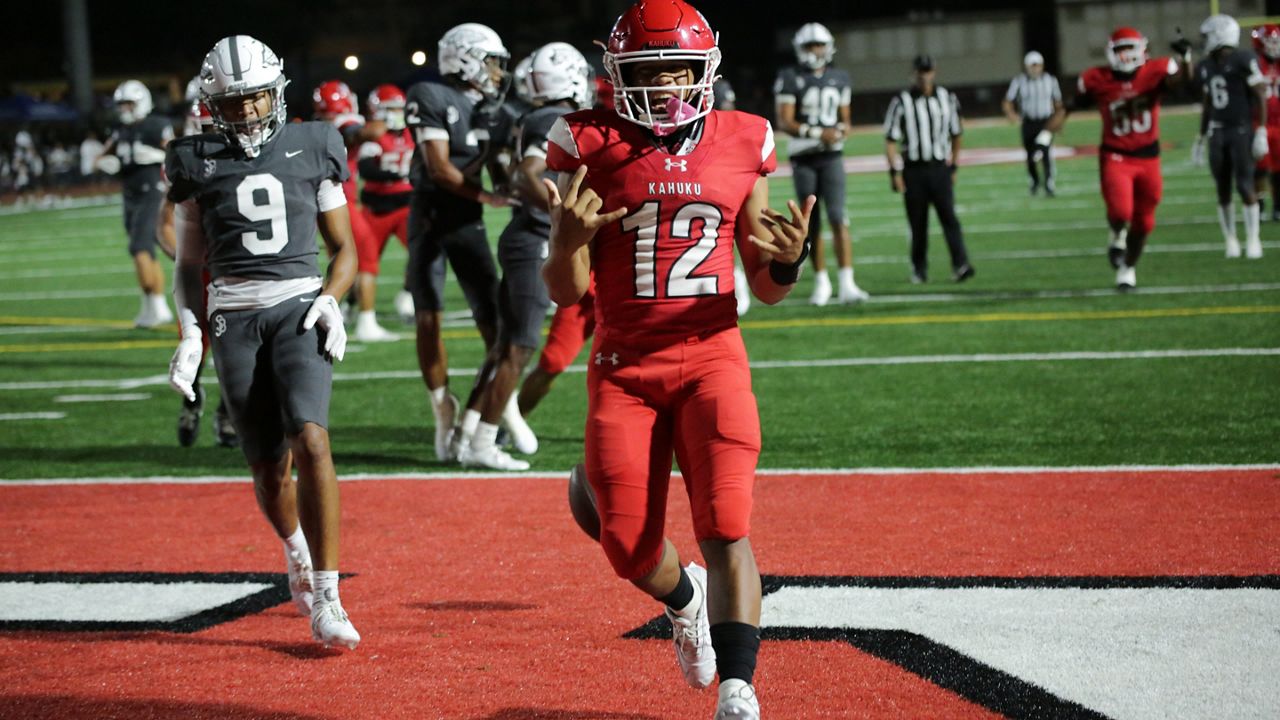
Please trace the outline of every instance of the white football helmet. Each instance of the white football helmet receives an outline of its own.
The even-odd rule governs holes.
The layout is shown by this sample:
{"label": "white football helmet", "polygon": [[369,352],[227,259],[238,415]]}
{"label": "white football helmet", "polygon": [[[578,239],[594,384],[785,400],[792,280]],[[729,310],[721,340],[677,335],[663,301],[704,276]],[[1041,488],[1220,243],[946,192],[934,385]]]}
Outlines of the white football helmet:
{"label": "white football helmet", "polygon": [[533,58],[530,54],[517,63],[512,73],[513,80],[512,87],[518,98],[527,102],[532,102],[528,95],[528,77]]}
{"label": "white football helmet", "polygon": [[[834,37],[826,27],[819,23],[814,22],[803,25],[796,33],[793,39],[793,46],[798,63],[807,68],[815,70],[830,64],[835,53]],[[825,48],[825,52],[821,54],[806,49],[807,45],[820,44]]]}
{"label": "white football helmet", "polygon": [[1209,16],[1200,26],[1200,31],[1204,41],[1204,53],[1211,53],[1222,47],[1239,47],[1241,31],[1240,25],[1233,17],[1223,14]]}
{"label": "white football helmet", "polygon": [[530,100],[536,103],[549,103],[567,99],[572,100],[578,108],[591,107],[594,96],[594,86],[591,68],[584,56],[575,47],[563,42],[552,42],[536,50],[530,57],[530,69],[527,75],[525,92]]}
{"label": "white football helmet", "polygon": [[[113,99],[122,122],[130,125],[140,121],[150,114],[153,106],[151,94],[147,87],[140,80],[125,80],[114,90]],[[132,103],[132,107],[128,109],[120,106],[125,103]]]}
{"label": "white football helmet", "polygon": [[[283,92],[288,82],[283,73],[283,62],[271,49],[260,41],[247,35],[236,35],[219,40],[205,57],[199,77],[200,85],[200,98],[209,110],[214,128],[238,143],[248,157],[256,157],[266,143],[273,139],[286,122],[286,110]],[[264,90],[270,93],[271,109],[265,116],[236,121],[224,116],[220,101],[254,95]]]}
{"label": "white football helmet", "polygon": [[498,34],[486,25],[475,23],[464,23],[448,30],[438,43],[438,60],[439,72],[445,76],[456,76],[490,98],[500,97],[504,89],[503,84],[493,80],[490,73],[490,62],[496,62],[505,71],[510,55]]}

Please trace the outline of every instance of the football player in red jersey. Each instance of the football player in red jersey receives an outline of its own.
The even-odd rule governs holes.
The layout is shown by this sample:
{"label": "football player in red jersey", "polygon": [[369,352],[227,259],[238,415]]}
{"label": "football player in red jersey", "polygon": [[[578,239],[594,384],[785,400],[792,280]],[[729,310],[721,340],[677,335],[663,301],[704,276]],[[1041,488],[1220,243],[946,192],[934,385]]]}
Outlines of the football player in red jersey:
{"label": "football player in red jersey", "polygon": [[[804,260],[812,197],[801,208],[791,201],[789,219],[768,208],[766,175],[776,169],[772,127],[763,117],[712,110],[713,86],[720,57],[716,37],[704,18],[683,0],[640,0],[621,16],[610,34],[603,59],[615,87],[615,110],[595,109],[566,115],[550,130],[547,166],[561,175],[552,195],[552,234],[544,274],[552,299],[562,306],[577,302],[595,275],[597,327],[589,364],[585,464],[600,520],[600,542],[616,574],[661,602],[673,627],[677,658],[688,684],[701,688],[720,676],[717,718],[760,716],[752,682],[759,647],[760,577],[748,537],[754,475],[760,449],[759,419],[734,299],[733,246],[736,240],[753,294],[768,305],[782,300],[793,288]],[[673,451],[681,469],[706,570],[692,563],[683,569],[676,548],[663,534]]]}
{"label": "football player in red jersey", "polygon": [[[1121,27],[1111,35],[1106,50],[1108,65],[1089,68],[1079,76],[1075,106],[1080,108],[1095,104],[1101,113],[1103,130],[1099,156],[1101,185],[1111,232],[1108,253],[1110,262],[1116,270],[1116,288],[1125,292],[1136,287],[1136,267],[1155,222],[1155,210],[1161,199],[1163,186],[1159,156],[1159,109],[1164,93],[1172,86],[1190,78],[1190,42],[1181,38],[1173,44],[1183,59],[1168,57],[1149,59],[1146,38],[1134,28]],[[1061,119],[1050,131],[1056,132],[1061,126]]]}
{"label": "football player in red jersey", "polygon": [[[393,84],[382,84],[368,95],[367,104],[372,119],[385,124],[386,132],[376,139],[363,143],[358,150],[357,169],[364,182],[360,196],[364,221],[370,232],[370,242],[359,246],[359,271],[356,285],[359,309],[354,336],[358,340],[368,342],[396,340],[398,336],[385,330],[377,323],[375,314],[376,282],[382,253],[390,236],[394,234],[407,249],[409,201],[412,190],[409,175],[415,144],[405,121],[405,93]],[[405,289],[397,299],[398,309],[407,297],[411,307],[412,301]]]}
{"label": "football player in red jersey", "polygon": [[1280,221],[1280,25],[1269,24],[1256,27],[1252,32],[1253,45],[1258,57],[1258,62],[1265,80],[1267,129],[1269,154],[1258,163],[1259,195],[1263,192],[1269,180],[1272,197],[1271,221]]}
{"label": "football player in red jersey", "polygon": [[[358,111],[358,100],[346,83],[338,80],[330,80],[322,83],[313,90],[313,110],[315,119],[331,123],[337,128],[347,148],[349,176],[342,186],[350,211],[351,224],[359,261],[359,272],[363,274],[376,273],[376,268],[371,270],[367,261],[370,256],[377,256],[374,234],[357,196],[357,168],[358,150],[364,143],[378,140],[386,131],[385,123],[378,120],[367,121]],[[370,327],[368,320],[362,338],[358,332],[353,335],[363,342],[395,340],[396,336],[377,325],[375,317]],[[357,283],[354,292],[347,297],[347,318],[350,323],[354,305],[364,306],[358,297],[362,288],[361,283]]]}

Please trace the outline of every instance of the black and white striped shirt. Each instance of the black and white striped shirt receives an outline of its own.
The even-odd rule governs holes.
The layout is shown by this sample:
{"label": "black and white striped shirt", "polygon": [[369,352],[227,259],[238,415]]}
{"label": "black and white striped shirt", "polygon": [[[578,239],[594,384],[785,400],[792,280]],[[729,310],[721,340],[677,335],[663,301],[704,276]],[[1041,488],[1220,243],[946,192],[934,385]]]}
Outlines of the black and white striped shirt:
{"label": "black and white striped shirt", "polygon": [[1013,78],[1005,97],[1010,103],[1014,103],[1024,120],[1046,120],[1054,114],[1056,102],[1063,101],[1058,79],[1049,73],[1042,73],[1039,78],[1033,79],[1024,73]]}
{"label": "black and white striped shirt", "polygon": [[884,129],[886,138],[900,144],[902,156],[906,162],[950,161],[953,137],[961,135],[963,131],[959,111],[959,100],[945,88],[935,87],[932,95],[924,96],[918,88],[907,89],[892,99],[886,116]]}

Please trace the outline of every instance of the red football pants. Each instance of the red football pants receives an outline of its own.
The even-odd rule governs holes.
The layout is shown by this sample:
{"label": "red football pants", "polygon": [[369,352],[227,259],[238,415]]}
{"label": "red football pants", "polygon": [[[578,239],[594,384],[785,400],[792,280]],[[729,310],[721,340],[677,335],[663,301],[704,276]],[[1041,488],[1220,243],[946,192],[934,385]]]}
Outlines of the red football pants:
{"label": "red football pants", "polygon": [[1146,237],[1155,228],[1155,211],[1162,197],[1163,183],[1159,158],[1138,158],[1104,151],[1100,156],[1101,189],[1107,210],[1107,218],[1112,225],[1123,223],[1128,225],[1131,236]]}
{"label": "red football pants", "polygon": [[547,374],[556,375],[562,373],[577,356],[588,338],[592,337],[595,328],[594,309],[594,293],[589,290],[576,304],[568,306],[558,306],[553,316],[545,343],[538,362],[538,367]]}
{"label": "red football pants", "polygon": [[588,366],[588,412],[585,431],[585,460],[588,477],[596,496],[601,525],[600,542],[616,574],[633,581],[652,572],[661,560],[673,451],[682,473],[697,539],[736,540],[748,536],[755,471],[761,445],[759,418],[741,333],[736,327],[654,349],[630,343],[623,337],[596,336]]}
{"label": "red football pants", "polygon": [[[376,275],[380,272],[380,259],[390,237],[394,234],[407,249],[407,244],[409,207],[407,206],[385,214],[375,214],[365,205],[360,210],[368,235],[364,242],[357,241],[358,272]],[[355,225],[353,219],[353,231]]]}

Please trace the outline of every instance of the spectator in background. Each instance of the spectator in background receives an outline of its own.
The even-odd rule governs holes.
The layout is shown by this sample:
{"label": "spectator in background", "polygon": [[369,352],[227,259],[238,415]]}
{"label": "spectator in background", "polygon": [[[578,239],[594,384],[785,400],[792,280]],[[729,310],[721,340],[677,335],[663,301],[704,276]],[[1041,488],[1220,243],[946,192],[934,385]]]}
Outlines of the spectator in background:
{"label": "spectator in background", "polygon": [[1012,123],[1021,123],[1023,145],[1027,153],[1027,167],[1030,179],[1030,194],[1035,195],[1042,186],[1037,164],[1042,162],[1044,174],[1043,186],[1047,197],[1054,197],[1056,168],[1051,147],[1053,134],[1046,126],[1060,124],[1060,118],[1066,114],[1059,83],[1056,77],[1045,71],[1043,54],[1033,50],[1025,55],[1024,62],[1025,72],[1013,78],[1002,104],[1004,113]]}
{"label": "spectator in background", "polygon": [[81,180],[96,182],[101,178],[96,163],[97,158],[103,153],[105,147],[94,130],[89,130],[80,144],[79,153],[79,168]]}
{"label": "spectator in background", "polygon": [[954,188],[962,129],[959,112],[959,101],[946,89],[935,85],[936,71],[931,55],[918,55],[913,62],[915,81],[912,87],[901,92],[891,102],[885,120],[886,151],[893,192],[903,193],[911,237],[912,283],[923,283],[927,281],[928,209],[933,205],[943,228],[951,259],[954,281],[962,282],[972,278],[976,272],[968,260],[961,226],[955,211]]}

